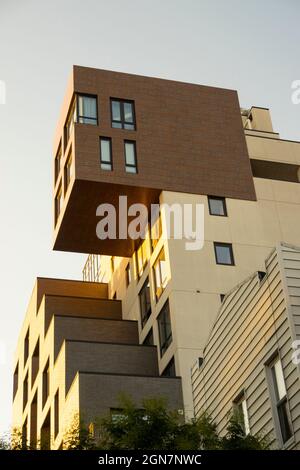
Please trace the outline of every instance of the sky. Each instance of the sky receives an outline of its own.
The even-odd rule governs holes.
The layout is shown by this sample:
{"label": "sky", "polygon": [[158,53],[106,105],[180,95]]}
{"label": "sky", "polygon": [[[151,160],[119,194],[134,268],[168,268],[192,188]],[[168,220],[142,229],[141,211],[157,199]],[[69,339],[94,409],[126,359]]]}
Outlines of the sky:
{"label": "sky", "polygon": [[13,353],[36,276],[82,279],[81,271],[87,255],[52,251],[52,146],[55,127],[67,82],[73,64],[177,80],[238,90],[241,107],[253,106],[270,107],[275,131],[279,131],[282,138],[300,140],[300,105],[292,104],[292,82],[300,79],[300,26],[300,0],[253,0],[246,2],[239,0],[62,0],[0,0],[0,85],[5,83],[6,99],[0,106],[0,310],[1,317],[0,338],[0,433],[7,431],[11,423]]}

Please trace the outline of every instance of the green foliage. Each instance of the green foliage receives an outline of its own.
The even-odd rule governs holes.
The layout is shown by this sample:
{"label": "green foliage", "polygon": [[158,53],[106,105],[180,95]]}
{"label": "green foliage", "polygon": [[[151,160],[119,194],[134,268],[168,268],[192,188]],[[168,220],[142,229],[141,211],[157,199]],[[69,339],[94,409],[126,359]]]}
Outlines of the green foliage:
{"label": "green foliage", "polygon": [[226,436],[222,438],[222,449],[227,450],[267,450],[269,447],[269,442],[264,436],[260,435],[253,436],[250,434],[246,435],[244,431],[243,422],[241,416],[237,413],[233,413],[229,420],[227,428],[227,432]]}

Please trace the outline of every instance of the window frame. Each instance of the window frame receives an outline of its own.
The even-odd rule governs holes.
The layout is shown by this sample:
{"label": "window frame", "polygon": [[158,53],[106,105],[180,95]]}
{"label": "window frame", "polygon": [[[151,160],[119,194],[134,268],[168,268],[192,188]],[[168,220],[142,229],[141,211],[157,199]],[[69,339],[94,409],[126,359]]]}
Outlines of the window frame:
{"label": "window frame", "polygon": [[54,167],[54,184],[55,186],[58,180],[61,168],[62,158],[63,157],[62,150],[62,144],[61,139],[55,156]]}
{"label": "window frame", "polygon": [[[130,131],[136,131],[136,121],[135,104],[134,100],[127,99],[123,99],[111,97],[110,100],[111,125],[112,129],[118,129]],[[125,117],[124,106],[125,103],[129,103],[133,106],[132,107],[133,122],[131,122],[125,121]],[[113,119],[113,101],[121,103],[120,104],[120,121]],[[128,129],[124,126],[127,125],[133,125],[133,129]],[[117,123],[121,125],[121,127],[115,127],[114,128],[113,123]]]}
{"label": "window frame", "polygon": [[[213,216],[222,217],[227,217],[228,215],[226,202],[226,198],[225,197],[217,196],[207,196],[208,200],[208,204],[209,214]],[[210,203],[211,200],[220,201],[221,201],[223,206],[224,214],[219,214],[212,212],[212,209]]]}
{"label": "window frame", "polygon": [[72,152],[72,148],[71,146],[64,168],[64,193],[66,194],[70,184],[72,176],[71,172],[71,168],[73,164],[73,157]]}
{"label": "window frame", "polygon": [[[214,250],[216,263],[217,265],[230,266],[235,266],[235,261],[233,252],[233,248],[232,243],[217,242],[213,242],[214,246]],[[218,261],[217,251],[217,247],[224,247],[229,248],[230,252],[231,263],[223,263]]]}
{"label": "window frame", "polygon": [[[169,299],[167,299],[160,311],[157,317],[157,322],[159,337],[159,347],[161,359],[163,356],[166,352],[173,341],[173,336],[170,311]],[[160,319],[161,315],[166,315],[166,310],[168,313],[169,320],[170,326],[170,331],[169,335],[165,337],[164,341],[162,341],[162,338],[161,329],[160,325],[164,324],[164,329],[166,333],[166,322],[162,323],[161,324]]]}
{"label": "window frame", "polygon": [[[157,256],[153,264],[153,273],[155,292],[156,299],[157,303],[161,296],[167,286],[169,280],[167,275],[166,274],[166,279],[163,279],[162,275],[161,264],[160,264],[162,260],[161,261],[160,259],[162,252],[164,255],[164,260],[165,264],[167,262],[166,257],[164,246],[163,246]],[[159,265],[159,269],[158,269],[160,280],[160,285],[158,288],[157,279],[156,272],[157,272],[156,268],[157,264]]]}
{"label": "window frame", "polygon": [[[100,153],[100,166],[101,170],[106,171],[113,171],[113,164],[112,145],[112,141],[111,137],[102,136],[101,135],[99,139]],[[102,144],[101,146],[102,141],[110,142],[109,143],[110,160],[109,162],[102,159]],[[103,165],[110,165],[110,168],[103,168],[102,164]]]}
{"label": "window frame", "polygon": [[[140,314],[141,322],[142,330],[146,324],[152,313],[151,301],[150,282],[149,277],[147,277],[140,290],[138,296],[139,296]],[[146,299],[145,301],[146,307],[148,304],[148,307],[145,312],[143,312],[142,301],[142,296],[145,289],[148,289],[149,300]],[[144,293],[145,297],[148,295]]]}
{"label": "window frame", "polygon": [[[124,142],[124,151],[125,165],[125,169],[126,173],[133,175],[138,173],[137,158],[136,141],[132,140],[125,139]],[[133,145],[134,153],[134,158],[135,164],[129,164],[127,163],[126,152],[126,144],[131,144]],[[136,170],[135,172],[127,171],[127,168],[133,168]]]}
{"label": "window frame", "polygon": [[[98,109],[98,99],[97,95],[86,93],[76,93],[75,97],[76,101],[76,118],[75,122],[79,124],[83,124],[94,125],[98,126],[99,121],[98,116],[99,116]],[[84,98],[85,97],[90,98],[94,98],[96,103],[96,118],[93,118],[79,114],[79,99],[80,97]],[[88,119],[92,121],[95,121],[95,124],[82,122],[80,122],[80,119]]]}
{"label": "window frame", "polygon": [[[272,358],[268,363],[267,366],[269,378],[269,384],[271,388],[271,400],[275,422],[275,427],[276,433],[283,447],[284,447],[293,439],[294,435],[293,427],[291,419],[288,399],[287,394],[286,383],[281,359],[279,354],[274,354]],[[275,370],[275,364],[279,362],[280,364],[281,370],[285,394],[284,396],[280,398],[279,393],[277,378]],[[288,429],[283,429],[284,422],[281,418],[285,418],[288,425]],[[285,416],[283,417],[280,410],[285,410]],[[288,431],[290,434],[285,437],[285,433]]]}
{"label": "window frame", "polygon": [[240,413],[243,420],[243,427],[245,435],[246,436],[251,434],[249,415],[246,396],[244,390],[242,390],[234,400],[233,402],[233,406],[234,410]]}

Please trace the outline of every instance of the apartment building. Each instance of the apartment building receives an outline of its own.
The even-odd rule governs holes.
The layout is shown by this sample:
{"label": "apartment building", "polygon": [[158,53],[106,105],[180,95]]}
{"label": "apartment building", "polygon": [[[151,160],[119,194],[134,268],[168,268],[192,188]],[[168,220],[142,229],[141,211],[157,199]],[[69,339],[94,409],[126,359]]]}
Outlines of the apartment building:
{"label": "apartment building", "polygon": [[[137,343],[155,352],[157,367],[155,384],[168,383],[161,391],[177,409],[183,409],[187,419],[195,414],[190,373],[191,365],[201,356],[225,295],[255,271],[264,271],[266,258],[280,241],[299,246],[300,220],[300,187],[299,182],[300,144],[282,139],[273,129],[269,109],[255,107],[241,111],[236,91],[74,66],[63,104],[54,141],[54,188],[53,192],[54,234],[53,249],[89,254],[83,273],[83,284],[93,285],[95,298],[105,282],[108,301],[118,303],[121,320],[137,324]],[[204,205],[204,247],[200,250],[186,251],[186,243],[191,241],[189,237],[178,238],[166,233],[168,215],[166,209],[174,204],[183,207],[187,203],[194,210],[198,204]],[[120,236],[119,229],[122,224],[128,228],[133,217],[124,217],[119,204],[119,196],[127,196],[127,206],[141,202],[150,211],[151,204],[161,204],[161,210],[153,224],[143,219],[144,235],[137,239]],[[97,209],[101,203],[111,204],[115,208],[117,236],[104,239],[98,238],[96,229],[101,217]],[[27,333],[26,327],[21,332],[16,365]],[[89,336],[85,337],[82,327],[83,341],[89,341]],[[88,345],[83,356],[89,357]],[[21,382],[26,378],[22,369]],[[27,420],[24,413],[19,421]],[[175,386],[175,393],[167,387]],[[183,404],[180,396],[182,386]],[[79,409],[85,409],[80,402]]]}
{"label": "apartment building", "polygon": [[198,417],[204,409],[209,410],[216,423],[221,434],[225,432],[229,414],[235,409],[240,410],[246,433],[265,435],[273,449],[300,449],[300,370],[296,354],[294,362],[292,356],[292,343],[300,339],[300,248],[280,243],[266,259],[264,272],[255,272],[225,296],[201,357],[192,369],[192,378],[195,413]]}
{"label": "apartment building", "polygon": [[156,347],[139,345],[137,322],[122,319],[121,301],[108,299],[107,284],[54,279],[38,278],[35,285],[21,332],[17,350],[14,374],[13,409],[13,426],[21,431],[24,443],[31,448],[56,449],[63,448],[64,437],[82,421],[85,425],[94,427],[97,419],[119,410],[121,393],[131,397],[140,406],[143,398],[160,397],[167,397],[170,408],[176,410],[182,410],[181,378],[159,377]]}

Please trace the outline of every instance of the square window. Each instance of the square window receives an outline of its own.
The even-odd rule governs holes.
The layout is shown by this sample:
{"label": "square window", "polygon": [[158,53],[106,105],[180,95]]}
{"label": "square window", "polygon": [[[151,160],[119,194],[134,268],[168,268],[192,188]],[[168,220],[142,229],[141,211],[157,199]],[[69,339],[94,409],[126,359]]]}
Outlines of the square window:
{"label": "square window", "polygon": [[116,99],[111,99],[111,109],[112,127],[115,128],[130,130],[135,130],[135,119],[134,102],[132,101]]}
{"label": "square window", "polygon": [[234,259],[233,254],[232,245],[228,243],[224,243],[214,242],[215,257],[216,259],[217,264],[226,265],[234,265]]}
{"label": "square window", "polygon": [[210,215],[221,216],[227,216],[227,211],[225,198],[221,197],[217,197],[209,196],[208,199],[209,211]]}

